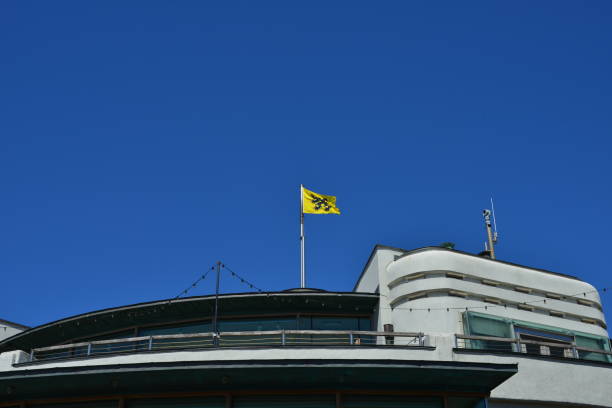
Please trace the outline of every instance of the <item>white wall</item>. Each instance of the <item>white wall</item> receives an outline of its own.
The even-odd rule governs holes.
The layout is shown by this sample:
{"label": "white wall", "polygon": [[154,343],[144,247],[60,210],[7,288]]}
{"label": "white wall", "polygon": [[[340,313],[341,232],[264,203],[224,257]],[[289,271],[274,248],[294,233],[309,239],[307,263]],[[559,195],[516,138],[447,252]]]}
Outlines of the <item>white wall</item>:
{"label": "white wall", "polygon": [[431,343],[435,345],[435,349],[386,348],[363,347],[358,349],[354,347],[338,348],[333,347],[246,349],[216,349],[106,356],[82,360],[68,360],[13,367],[13,361],[27,361],[27,353],[13,352],[0,354],[0,371],[27,370],[37,370],[54,368],[112,366],[124,364],[207,361],[237,361],[260,360],[329,359],[433,361],[478,362],[485,363],[518,364],[518,373],[493,390],[491,397],[495,399],[510,399],[517,403],[532,401],[550,402],[554,406],[562,406],[567,403],[580,404],[591,404],[597,406],[612,406],[612,366],[599,365],[586,362],[569,362],[542,358],[453,352],[453,336],[432,336]]}
{"label": "white wall", "polygon": [[0,340],[10,337],[19,333],[23,331],[22,329],[15,328],[15,327],[4,324],[0,322]]}
{"label": "white wall", "polygon": [[[574,318],[566,318],[550,316],[548,310],[555,310],[582,317],[597,319],[605,323],[605,318],[602,311],[594,307],[556,299],[547,299],[544,304],[542,294],[529,294],[479,283],[445,277],[444,273],[450,271],[542,291],[570,295],[585,293],[581,298],[600,303],[599,295],[590,284],[578,280],[512,265],[441,249],[432,248],[424,251],[406,255],[396,260],[390,260],[386,266],[379,264],[378,276],[384,276],[387,283],[396,282],[395,286],[388,290],[386,300],[390,306],[381,305],[381,309],[392,306],[392,319],[396,331],[425,331],[435,333],[461,333],[460,310],[452,309],[476,308],[480,312],[607,337],[607,330],[598,325],[582,322]],[[410,296],[424,291],[453,290],[495,298],[499,298],[518,303],[537,301],[533,305],[544,310],[529,311],[510,307],[497,306],[480,300],[436,294],[424,298],[409,300]],[[426,273],[426,277],[405,281],[401,279],[420,273]],[[413,310],[418,308],[444,309],[427,312]]]}

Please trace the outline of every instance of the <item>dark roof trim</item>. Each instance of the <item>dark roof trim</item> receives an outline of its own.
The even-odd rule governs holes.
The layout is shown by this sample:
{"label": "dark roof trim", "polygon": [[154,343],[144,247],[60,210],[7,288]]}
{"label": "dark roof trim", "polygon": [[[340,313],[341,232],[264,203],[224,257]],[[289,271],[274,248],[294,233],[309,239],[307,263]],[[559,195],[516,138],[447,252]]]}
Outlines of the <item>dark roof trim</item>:
{"label": "dark roof trim", "polygon": [[417,253],[434,250],[451,252],[489,261],[522,268],[558,276],[583,282],[582,280],[574,276],[551,271],[545,269],[537,268],[501,260],[483,257],[463,251],[440,247],[431,246],[418,248],[409,250],[377,244],[373,249],[369,258],[362,272],[355,285],[353,291],[357,288],[361,280],[373,259],[376,253],[380,249],[384,249],[397,251],[403,253],[400,258]]}
{"label": "dark roof trim", "polygon": [[[213,300],[216,295],[209,295],[205,296],[196,296],[174,299],[169,299],[139,303],[123,306],[103,309],[91,312],[76,315],[31,328],[0,341],[0,348],[6,343],[25,336],[37,331],[60,324],[66,323],[89,317],[93,317],[109,313],[118,312],[133,309],[138,309],[139,307],[186,303],[204,300]],[[267,297],[271,296],[284,297],[318,296],[327,298],[331,297],[340,296],[356,298],[378,298],[377,294],[370,293],[348,292],[318,292],[309,291],[305,292],[253,292],[222,294],[218,295],[220,299],[226,299],[252,297]]]}
{"label": "dark roof trim", "polygon": [[156,369],[171,369],[204,368],[208,369],[221,368],[249,368],[272,367],[284,368],[293,367],[303,368],[308,367],[392,367],[403,368],[407,367],[445,369],[459,369],[518,372],[518,364],[509,364],[449,361],[407,360],[382,359],[378,360],[336,359],[293,359],[291,360],[235,360],[170,362],[140,363],[91,366],[53,367],[55,368],[15,370],[7,372],[0,372],[0,379],[29,378],[62,374],[87,374],[103,372],[110,372],[115,373],[125,371],[136,371]]}
{"label": "dark roof trim", "polygon": [[0,319],[0,324],[13,327],[19,329],[27,330],[31,328],[31,327],[23,325],[17,323],[2,319]]}

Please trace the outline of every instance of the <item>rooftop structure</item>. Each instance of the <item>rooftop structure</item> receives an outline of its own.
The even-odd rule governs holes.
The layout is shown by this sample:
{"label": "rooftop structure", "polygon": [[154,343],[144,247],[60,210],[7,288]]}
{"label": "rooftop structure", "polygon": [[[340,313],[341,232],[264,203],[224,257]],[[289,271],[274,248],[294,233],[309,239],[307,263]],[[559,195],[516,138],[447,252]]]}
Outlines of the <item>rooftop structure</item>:
{"label": "rooftop structure", "polygon": [[16,323],[2,319],[0,319],[0,340],[10,337],[25,330],[29,329],[29,327]]}
{"label": "rooftop structure", "polygon": [[302,289],[279,292],[220,295],[218,332],[213,330],[214,296],[201,296],[144,303],[91,312],[24,330],[0,341],[0,407],[186,407],[487,407],[612,407],[612,355],[600,300],[596,289],[578,278],[437,247],[410,250],[376,245],[352,293]]}

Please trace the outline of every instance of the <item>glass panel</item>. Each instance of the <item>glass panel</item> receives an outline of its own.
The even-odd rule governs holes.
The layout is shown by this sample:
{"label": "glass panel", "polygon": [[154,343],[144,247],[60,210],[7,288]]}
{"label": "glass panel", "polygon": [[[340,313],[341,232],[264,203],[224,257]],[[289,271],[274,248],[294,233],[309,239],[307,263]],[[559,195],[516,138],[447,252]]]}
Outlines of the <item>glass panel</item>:
{"label": "glass panel", "polygon": [[[603,339],[599,339],[576,335],[576,346],[581,347],[596,349],[605,350],[605,343]],[[610,356],[593,352],[582,351],[578,350],[579,358],[588,360],[597,361],[610,361]]]}
{"label": "glass panel", "polygon": [[[284,318],[254,319],[236,319],[219,321],[219,330],[222,332],[276,331],[281,330],[295,330],[297,326],[297,321],[295,317],[288,317]],[[257,335],[249,336],[245,335],[233,336],[223,335],[219,341],[220,346],[273,346],[282,344],[281,334],[271,334],[269,335]]]}
{"label": "glass panel", "polygon": [[110,354],[139,351],[140,350],[145,350],[148,346],[148,341],[125,341],[127,342],[122,342],[103,344],[92,344],[91,351],[91,355],[98,354]]}
{"label": "glass panel", "polygon": [[[467,312],[466,315],[468,325],[469,335],[484,336],[511,338],[511,328],[510,323],[500,318],[490,317]],[[508,352],[513,351],[512,343],[491,341],[487,340],[470,340],[466,342],[466,346],[470,348],[483,349],[487,350]]]}
{"label": "glass panel", "polygon": [[84,341],[94,341],[103,340],[116,339],[125,338],[136,337],[135,334],[134,330],[125,330],[127,331],[123,331],[104,335],[93,337],[86,340]]}
{"label": "glass panel", "polygon": [[312,326],[313,330],[359,330],[359,318],[343,317],[312,317]]}
{"label": "glass panel", "polygon": [[312,328],[312,317],[308,316],[302,316],[298,318],[298,330],[311,330]]}
{"label": "glass panel", "polygon": [[[163,335],[182,334],[211,333],[211,322],[196,322],[170,326],[139,328],[139,336],[148,336]],[[197,337],[199,338],[177,339],[154,339],[152,346],[152,350],[158,350],[184,348],[195,348],[208,347],[213,346],[212,337]]]}
{"label": "glass panel", "polygon": [[139,336],[161,335],[172,334],[181,334],[204,333],[208,333],[212,331],[212,326],[210,322],[199,322],[195,323],[191,323],[185,324],[157,327],[139,328]]}
{"label": "glass panel", "polygon": [[549,355],[559,357],[566,357],[571,358],[573,355],[570,342],[562,341],[552,338],[542,336],[538,336],[522,333],[517,333],[521,340],[535,341],[549,343],[559,343],[559,347],[549,345],[545,345],[526,343],[522,343],[522,351],[530,354]]}
{"label": "glass panel", "polygon": [[109,400],[107,401],[86,402],[72,403],[51,404],[39,405],[36,404],[32,405],[28,404],[28,407],[33,408],[117,408],[119,403],[118,400]]}
{"label": "glass panel", "polygon": [[319,396],[315,395],[280,395],[278,396],[259,396],[237,397],[233,398],[233,404],[234,408],[263,408],[272,407],[295,408],[336,408],[335,395],[323,395]]}
{"label": "glass panel", "polygon": [[223,320],[219,322],[219,329],[221,332],[242,331],[258,331],[281,330],[295,330],[297,327],[297,323],[296,318],[292,317],[287,318],[261,319],[241,319]]}
{"label": "glass panel", "polygon": [[443,408],[443,403],[442,398],[438,397],[424,397],[402,396],[385,396],[355,395],[346,395],[342,397],[342,406],[345,408]]}
{"label": "glass panel", "polygon": [[[544,331],[515,326],[515,333],[523,333],[534,336],[543,337],[547,339],[552,339],[562,341],[568,343],[570,343],[575,339],[571,336],[560,334]],[[541,341],[546,341],[545,339]]]}
{"label": "glass panel", "polygon": [[59,350],[54,350],[35,352],[34,356],[36,360],[56,359],[67,358],[73,357],[70,349],[61,349]]}
{"label": "glass panel", "polygon": [[[350,330],[359,331],[359,319],[350,317],[312,317],[312,326],[313,330]],[[350,344],[350,338],[348,334],[331,334],[329,335],[314,335],[310,336],[312,343],[331,345],[346,345]]]}
{"label": "glass panel", "polygon": [[371,319],[369,318],[359,318],[359,330],[365,331],[369,331],[372,330],[371,325]]}
{"label": "glass panel", "polygon": [[503,337],[507,338],[511,337],[510,324],[502,320],[482,316],[470,315],[468,321],[469,319],[470,334],[484,336]]}
{"label": "glass panel", "polygon": [[454,397],[448,397],[448,403],[447,408],[486,408],[485,399],[481,398],[476,398]]}
{"label": "glass panel", "polygon": [[127,407],[130,408],[225,408],[225,397],[208,397],[206,398],[194,398],[172,399],[161,398],[163,399],[135,400],[127,401]]}

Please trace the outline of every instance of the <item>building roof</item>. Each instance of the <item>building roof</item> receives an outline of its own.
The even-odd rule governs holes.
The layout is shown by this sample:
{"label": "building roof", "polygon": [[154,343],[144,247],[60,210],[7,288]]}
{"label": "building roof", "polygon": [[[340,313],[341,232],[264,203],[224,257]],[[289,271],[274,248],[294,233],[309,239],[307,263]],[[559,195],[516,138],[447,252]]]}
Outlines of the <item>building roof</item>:
{"label": "building roof", "polygon": [[376,244],[373,249],[360,275],[355,284],[354,291],[358,286],[365,273],[369,267],[377,251],[383,249],[398,251],[403,253],[401,257],[407,256],[418,253],[428,251],[445,251],[468,256],[492,262],[504,264],[540,272],[570,279],[581,281],[582,280],[574,276],[551,271],[545,269],[532,267],[524,265],[501,260],[484,257],[463,251],[435,246],[428,246],[409,250],[395,247],[378,244]]}
{"label": "building roof", "polygon": [[[22,350],[59,344],[75,339],[84,339],[122,330],[132,329],[138,326],[149,326],[208,319],[213,315],[215,295],[208,295],[155,301],[105,309],[77,315],[35,327],[8,338],[0,342],[0,352],[18,349]],[[361,315],[371,314],[378,303],[378,295],[369,293],[343,292],[292,291],[288,292],[275,292],[228,294],[219,295],[220,317],[244,317],[262,315],[283,315],[299,313],[327,313]]]}
{"label": "building roof", "polygon": [[3,325],[12,327],[23,330],[27,330],[31,328],[30,327],[3,319],[0,318],[0,324]]}

